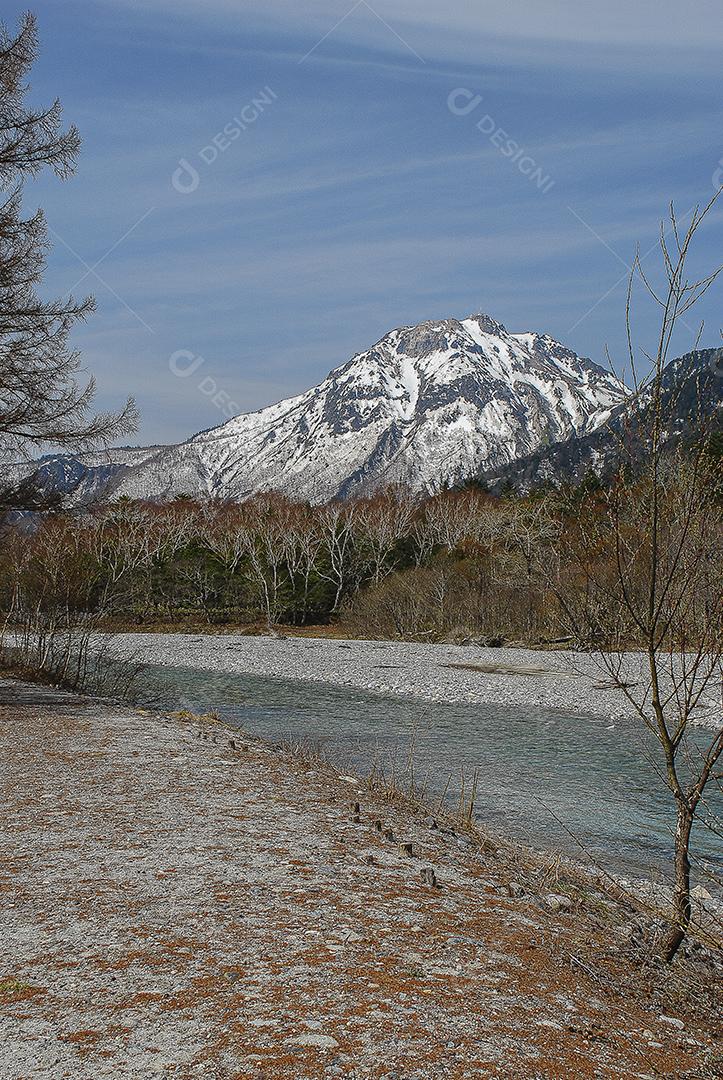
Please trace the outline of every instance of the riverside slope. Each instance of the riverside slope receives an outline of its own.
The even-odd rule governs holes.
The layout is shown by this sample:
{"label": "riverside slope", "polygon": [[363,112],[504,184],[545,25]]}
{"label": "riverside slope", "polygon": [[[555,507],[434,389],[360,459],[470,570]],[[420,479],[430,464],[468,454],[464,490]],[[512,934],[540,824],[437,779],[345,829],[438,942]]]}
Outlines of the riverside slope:
{"label": "riverside slope", "polygon": [[623,398],[623,388],[612,375],[549,337],[535,333],[513,334],[485,314],[461,320],[430,321],[390,332],[373,346],[332,371],[316,388],[256,412],[242,415],[173,447],[110,451],[105,461],[94,454],[70,469],[66,459],[50,459],[42,465],[49,479],[72,476],[72,485],[64,489],[76,503],[109,496],[162,499],[184,494],[238,499],[269,489],[312,502],[368,494],[389,484],[401,484],[414,491],[431,493],[504,466],[540,448],[597,430]]}
{"label": "riverside slope", "polygon": [[[4,896],[3,969],[0,973],[0,1080],[151,1080],[323,1080],[616,1080],[714,1077],[722,1058],[713,1001],[714,975],[693,956],[680,958],[673,973],[654,967],[639,937],[648,924],[596,889],[592,881],[568,880],[558,858],[546,864],[451,829],[433,828],[423,813],[385,802],[349,779],[205,720],[184,721],[65,698],[53,691],[0,682],[0,783],[5,795],[0,851],[0,887]],[[437,885],[422,878],[424,868],[434,869]],[[374,828],[379,819],[394,838]]]}

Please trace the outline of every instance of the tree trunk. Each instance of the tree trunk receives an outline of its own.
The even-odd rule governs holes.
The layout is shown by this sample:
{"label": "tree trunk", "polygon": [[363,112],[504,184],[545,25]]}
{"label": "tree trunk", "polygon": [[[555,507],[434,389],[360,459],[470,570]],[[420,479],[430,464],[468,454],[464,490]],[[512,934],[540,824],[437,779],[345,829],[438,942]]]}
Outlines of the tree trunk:
{"label": "tree trunk", "polygon": [[685,937],[691,921],[690,873],[689,847],[693,816],[686,802],[679,798],[675,839],[675,878],[672,907],[672,920],[671,925],[663,941],[662,950],[663,959],[667,962],[672,961]]}

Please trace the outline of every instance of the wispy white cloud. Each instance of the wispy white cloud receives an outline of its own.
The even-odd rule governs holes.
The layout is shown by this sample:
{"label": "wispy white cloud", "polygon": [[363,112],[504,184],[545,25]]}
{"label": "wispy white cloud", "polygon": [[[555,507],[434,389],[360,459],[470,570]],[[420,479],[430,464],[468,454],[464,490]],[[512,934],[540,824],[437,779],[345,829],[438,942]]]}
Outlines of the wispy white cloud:
{"label": "wispy white cloud", "polygon": [[[653,50],[660,48],[677,52],[693,49],[711,52],[723,43],[723,8],[717,0],[689,0],[684,5],[677,0],[612,0],[592,7],[575,0],[508,0],[503,4],[486,0],[473,4],[466,0],[377,0],[358,6],[349,0],[307,0],[302,6],[295,0],[235,0],[105,0],[114,7],[171,11],[199,19],[224,18],[237,29],[254,26],[308,38],[310,48],[332,29],[336,40],[382,45],[403,55],[406,41],[425,58],[445,55],[453,43],[459,57],[461,42],[467,54],[475,51],[481,64],[487,59],[485,50],[496,42],[553,44],[564,43],[586,46],[646,50],[652,64],[655,60]],[[381,20],[389,24],[393,32],[384,31]]]}
{"label": "wispy white cloud", "polygon": [[[352,0],[244,0],[63,0],[37,0],[44,42],[33,83],[40,101],[58,94],[85,138],[78,176],[64,186],[47,177],[28,188],[28,203],[41,202],[53,227],[92,265],[152,206],[157,207],[99,268],[116,295],[97,285],[99,313],[75,335],[89,367],[98,371],[103,405],[137,385],[145,420],[141,439],[179,438],[218,421],[212,405],[189,384],[169,377],[168,356],[184,347],[205,355],[210,373],[244,410],[302,390],[395,325],[484,309],[516,330],[541,329],[560,337],[616,283],[636,245],[653,243],[657,218],[672,196],[683,210],[705,194],[723,149],[718,139],[717,47],[721,44],[722,4],[610,0],[608,7],[555,0],[511,0],[506,6],[466,0],[369,0],[384,19],[426,59],[423,65],[362,5],[301,66],[298,61],[351,6]],[[186,198],[170,186],[179,158],[192,159],[255,92],[268,83],[279,96],[271,109],[209,167],[202,166],[200,187]],[[621,285],[578,326],[569,345],[601,361],[606,340],[624,345],[624,290]],[[556,179],[552,193],[543,197],[475,127],[486,111]],[[84,270],[59,243],[48,265],[47,291],[62,294]],[[456,85],[483,95],[479,115],[452,117],[445,98]],[[712,217],[703,255],[718,256],[721,223]],[[149,334],[116,297],[131,305],[155,331]],[[718,322],[719,299],[706,297],[708,318]],[[575,220],[570,205],[594,231]]]}

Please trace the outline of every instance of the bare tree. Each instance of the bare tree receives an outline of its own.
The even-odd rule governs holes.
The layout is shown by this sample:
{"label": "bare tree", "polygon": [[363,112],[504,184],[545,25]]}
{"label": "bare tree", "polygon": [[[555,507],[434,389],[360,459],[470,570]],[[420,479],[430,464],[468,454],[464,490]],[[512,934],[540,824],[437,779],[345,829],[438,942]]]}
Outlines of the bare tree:
{"label": "bare tree", "polygon": [[123,603],[127,606],[129,599],[141,594],[148,608],[151,589],[151,576],[154,567],[169,560],[189,543],[198,530],[196,522],[198,511],[194,503],[188,505],[173,503],[164,506],[120,501],[98,509],[91,517],[79,521],[78,528],[84,528],[92,538],[92,549],[95,557],[104,570],[104,607],[110,610],[112,604]]}
{"label": "bare tree", "polygon": [[[660,227],[665,287],[657,290],[636,258],[628,295],[628,336],[635,388],[625,427],[617,432],[619,464],[615,482],[586,498],[563,537],[563,563],[572,569],[568,579],[556,585],[570,627],[581,644],[594,649],[613,683],[624,695],[657,744],[656,768],[670,793],[675,808],[674,879],[670,922],[660,950],[665,961],[672,960],[691,926],[691,838],[694,822],[701,819],[707,787],[720,782],[719,764],[723,748],[721,687],[723,635],[721,464],[711,453],[710,435],[699,415],[689,417],[687,444],[670,448],[671,409],[664,373],[673,333],[678,323],[716,279],[722,268],[695,280],[688,280],[686,266],[692,241],[716,198],[703,209],[696,209],[684,233],[672,207],[668,227]],[[640,280],[662,314],[656,350],[646,355],[653,369],[648,380],[637,380],[631,315],[633,279]],[[713,730],[703,746],[690,737],[693,722],[706,707]]]}
{"label": "bare tree", "polygon": [[322,532],[318,526],[315,512],[309,505],[295,504],[290,509],[287,522],[287,564],[292,585],[301,590],[300,604],[298,615],[302,623],[306,621],[310,608],[310,594],[314,575],[318,575],[320,556],[323,546]]}
{"label": "bare tree", "polygon": [[26,104],[26,77],[38,53],[35,16],[26,13],[15,36],[0,23],[0,191],[7,193],[0,205],[0,454],[26,453],[37,447],[52,445],[75,450],[109,442],[135,429],[136,410],[130,398],[120,413],[89,415],[96,387],[92,378],[82,385],[76,380],[80,367],[80,355],[68,345],[70,329],[93,309],[92,299],[42,301],[35,290],[43,275],[48,244],[44,217],[41,209],[30,217],[23,217],[21,202],[24,181],[48,166],[61,180],[73,173],[81,141],[74,126],[62,131],[61,106],[57,100],[48,108],[37,110]]}
{"label": "bare tree", "polygon": [[[530,499],[507,500],[486,515],[481,525],[483,537],[491,550],[497,548],[499,553],[494,565],[497,582],[513,589],[525,599],[525,628],[527,636],[531,636],[535,627],[536,604],[545,588],[545,582],[556,575],[556,564],[553,560],[554,550],[553,543],[559,535],[558,524],[546,501]],[[537,569],[542,561],[546,569],[542,581]]]}
{"label": "bare tree", "polygon": [[355,504],[333,501],[321,507],[318,512],[317,519],[321,540],[321,552],[325,558],[320,560],[319,576],[332,584],[335,592],[332,613],[337,613],[342,600],[358,582],[360,574],[357,527],[357,510]]}
{"label": "bare tree", "polygon": [[7,536],[2,547],[2,569],[0,573],[5,618],[0,639],[0,655],[12,666],[26,672],[43,673],[74,687],[88,686],[90,679],[110,657],[111,640],[101,632],[103,619],[112,609],[114,598],[108,588],[105,568],[97,557],[96,534],[85,521],[60,516],[46,518],[30,537],[17,530]]}
{"label": "bare tree", "polygon": [[472,489],[460,492],[443,492],[435,496],[425,505],[424,516],[434,545],[442,547],[449,553],[459,549],[465,544],[476,543],[481,539],[487,506],[489,501],[487,495]]}
{"label": "bare tree", "polygon": [[407,536],[416,508],[415,500],[404,488],[386,490],[378,494],[373,498],[358,503],[358,528],[362,542],[368,551],[372,580],[377,586],[381,579],[394,568],[392,557],[395,548],[401,540]]}
{"label": "bare tree", "polygon": [[246,515],[243,505],[236,503],[219,503],[214,505],[206,506],[199,525],[199,536],[204,546],[218,561],[228,575],[234,575],[245,558],[247,550]]}
{"label": "bare tree", "polygon": [[284,599],[290,585],[289,556],[294,537],[290,530],[290,506],[283,496],[265,494],[248,501],[242,508],[242,518],[237,527],[237,534],[245,555],[248,575],[253,588],[261,603],[269,631],[279,621],[284,605]]}

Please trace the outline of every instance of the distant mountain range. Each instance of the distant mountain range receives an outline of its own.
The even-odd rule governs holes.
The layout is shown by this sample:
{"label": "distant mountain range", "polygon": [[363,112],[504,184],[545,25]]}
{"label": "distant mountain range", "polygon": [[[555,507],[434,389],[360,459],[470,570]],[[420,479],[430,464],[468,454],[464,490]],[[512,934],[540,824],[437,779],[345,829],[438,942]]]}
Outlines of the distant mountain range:
{"label": "distant mountain range", "polygon": [[[479,477],[494,486],[533,483],[578,476],[605,463],[610,452],[606,422],[622,414],[628,392],[609,372],[544,334],[511,332],[485,314],[461,320],[429,321],[395,330],[333,371],[317,386],[300,395],[234,419],[177,445],[114,449],[75,457],[55,455],[9,469],[10,484],[32,475],[43,491],[60,493],[67,504],[76,505],[123,496],[164,501],[180,494],[239,499],[268,489],[313,502],[364,495],[391,484],[402,484],[414,491],[429,493]],[[670,378],[686,377],[688,358],[682,359]],[[704,367],[711,350],[690,363]]]}
{"label": "distant mountain range", "polygon": [[[650,391],[650,387],[642,391],[633,419],[630,399],[613,409],[608,422],[597,430],[538,449],[498,468],[483,471],[479,479],[494,493],[510,488],[522,493],[545,486],[576,485],[592,474],[603,479],[612,473],[619,458],[620,438],[628,440],[626,455],[629,459],[645,453],[645,444],[636,431],[640,419],[645,417]],[[694,438],[703,425],[714,431],[723,432],[723,354],[720,348],[694,351],[670,362],[664,370],[661,378],[663,427],[663,438],[667,444],[673,446]]]}

